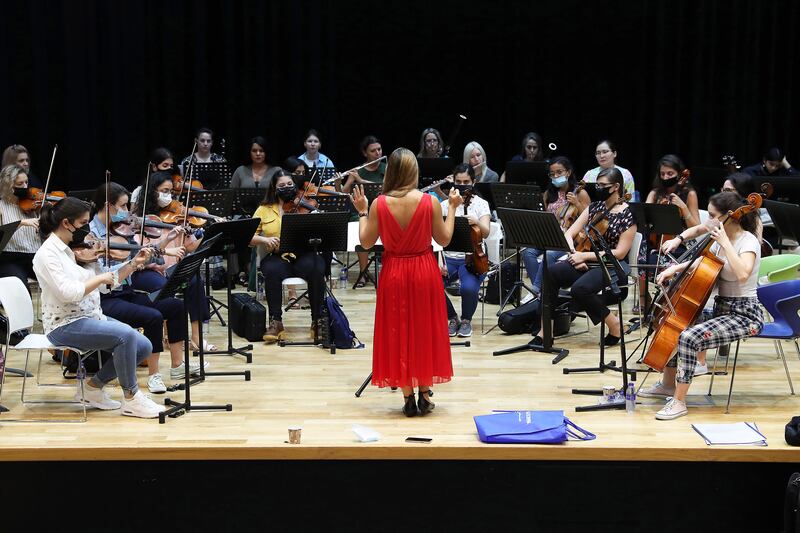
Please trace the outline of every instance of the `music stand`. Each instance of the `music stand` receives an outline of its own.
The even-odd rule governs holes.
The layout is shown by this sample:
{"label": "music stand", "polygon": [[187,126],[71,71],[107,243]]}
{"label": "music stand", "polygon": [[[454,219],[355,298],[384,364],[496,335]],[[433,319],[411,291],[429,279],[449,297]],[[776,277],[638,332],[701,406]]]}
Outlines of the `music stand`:
{"label": "music stand", "polygon": [[429,185],[434,182],[443,179],[452,173],[452,169],[456,166],[456,162],[452,159],[448,158],[419,158],[418,156],[417,161],[419,169],[419,186],[422,187]]}
{"label": "music stand", "polygon": [[800,187],[798,187],[798,176],[755,176],[752,181],[753,185],[755,191],[761,191],[762,184],[769,183],[772,187],[773,191],[771,198],[775,201],[793,204],[800,204]]}
{"label": "music stand", "polygon": [[[359,245],[356,245],[356,252],[365,253],[372,253],[364,269],[359,271],[359,274],[354,283],[352,288],[355,289],[359,282],[363,279],[364,283],[371,281],[377,290],[378,276],[378,269],[377,260],[385,248],[381,245],[376,245],[369,249],[365,249]],[[364,183],[362,185],[364,194],[368,201],[368,205],[372,205],[373,201],[381,194],[383,184],[379,183]],[[375,273],[374,278],[369,274],[369,268],[373,264]],[[349,270],[359,262],[356,261],[346,267]]]}
{"label": "music stand", "polygon": [[231,174],[226,162],[195,162],[187,163],[187,168],[183,171],[191,170],[191,179],[200,181],[204,184],[206,189],[225,189],[230,188]]}
{"label": "music stand", "polygon": [[[213,243],[218,237],[207,242],[207,246],[202,246],[196,251],[186,256],[176,264],[165,285],[161,289],[149,294],[151,301],[156,302],[169,297],[175,297],[183,300],[184,312],[188,317],[188,306],[185,293],[186,289],[193,278],[198,274],[203,262],[212,250]],[[184,402],[176,402],[169,398],[165,399],[165,405],[173,406],[159,414],[159,423],[164,424],[167,417],[174,418],[192,410],[219,410],[232,411],[232,404],[218,405],[192,405],[191,401],[190,390],[192,383],[188,369],[190,364],[189,345],[190,335],[188,321],[187,323],[187,335],[184,341],[184,362],[185,368],[183,388],[184,392]],[[201,357],[201,369],[203,363]]]}
{"label": "music stand", "polygon": [[235,216],[240,215],[240,216],[251,217],[264,198],[266,193],[266,188],[256,187],[254,188],[240,188],[234,189],[233,199],[231,209],[231,214]]}
{"label": "music stand", "polygon": [[324,212],[347,212],[349,215],[350,199],[349,195],[344,194],[342,195],[317,195],[309,196],[308,198],[316,201],[318,210]]}
{"label": "music stand", "polygon": [[492,192],[492,187],[496,183],[479,182],[474,184],[474,188],[478,195],[489,203],[490,211],[492,212],[496,211],[496,206]]}
{"label": "music stand", "polygon": [[[250,242],[260,223],[260,219],[254,218],[249,218],[215,223],[206,233],[202,243],[211,242],[208,255],[227,255],[229,267],[233,262],[235,257],[249,250]],[[251,363],[253,346],[249,344],[241,347],[234,347],[232,329],[229,316],[227,326],[228,347],[224,350],[210,353],[214,355],[239,355],[245,357],[247,363]],[[226,281],[227,307],[230,311],[231,305],[233,278],[235,274],[230,267]],[[218,373],[205,373],[203,367],[201,358],[201,376],[208,375],[243,375],[246,381],[250,381],[250,372]],[[202,348],[203,344],[201,336],[199,350],[202,359],[203,353]]]}
{"label": "music stand", "polygon": [[783,250],[782,242],[784,237],[791,239],[797,242],[800,237],[800,206],[794,204],[764,199],[762,205],[769,214],[778,233],[778,245],[779,255]]}
{"label": "music stand", "polygon": [[505,183],[510,184],[530,184],[539,185],[546,184],[549,180],[549,163],[546,161],[507,161],[505,168],[506,179]]}
{"label": "music stand", "polygon": [[[284,214],[282,218],[279,254],[311,251],[320,257],[322,252],[331,252],[347,249],[347,237],[348,223],[350,216],[347,212],[315,212],[307,214]],[[318,323],[314,340],[309,342],[293,342],[279,341],[279,346],[320,346],[330,350],[331,355],[335,353],[336,347],[329,339],[330,325],[324,312],[324,317]],[[338,301],[325,283],[324,288],[327,297]],[[322,339],[318,336],[322,330]]]}
{"label": "music stand", "polygon": [[74,197],[83,201],[91,203],[96,191],[93,189],[91,190],[80,190],[68,191],[68,196]]}
{"label": "music stand", "polygon": [[518,209],[498,208],[498,213],[503,221],[506,236],[513,235],[515,244],[541,249],[543,260],[540,267],[543,271],[541,292],[542,322],[542,345],[533,344],[533,339],[526,344],[515,347],[493,352],[494,356],[503,355],[528,350],[557,354],[551,363],[556,364],[569,355],[568,349],[553,348],[551,310],[551,291],[546,258],[548,251],[553,250],[568,252],[570,249],[560,225],[555,215],[550,212],[529,211]]}
{"label": "music stand", "polygon": [[[231,216],[233,213],[232,209],[234,193],[233,189],[218,189],[214,190],[191,190],[191,203],[189,207],[190,210],[197,206],[201,206],[207,209],[210,215],[225,218]],[[179,199],[185,204],[187,192],[181,192]]]}

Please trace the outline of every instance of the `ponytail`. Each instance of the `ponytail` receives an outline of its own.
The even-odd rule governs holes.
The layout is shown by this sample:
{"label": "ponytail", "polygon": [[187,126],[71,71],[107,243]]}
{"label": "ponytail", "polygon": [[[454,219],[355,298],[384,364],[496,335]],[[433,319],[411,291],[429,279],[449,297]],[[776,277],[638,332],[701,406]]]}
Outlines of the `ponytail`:
{"label": "ponytail", "polygon": [[82,200],[72,197],[66,197],[51,205],[46,203],[42,207],[39,223],[39,232],[42,240],[46,239],[61,223],[65,218],[72,223],[85,213],[90,212],[90,204]]}
{"label": "ponytail", "polygon": [[[723,215],[729,212],[733,212],[738,208],[748,203],[735,192],[727,191],[715,194],[709,199],[709,203],[714,205],[719,212]],[[752,210],[739,218],[738,221],[742,229],[755,235],[757,230],[759,213],[758,210]]]}

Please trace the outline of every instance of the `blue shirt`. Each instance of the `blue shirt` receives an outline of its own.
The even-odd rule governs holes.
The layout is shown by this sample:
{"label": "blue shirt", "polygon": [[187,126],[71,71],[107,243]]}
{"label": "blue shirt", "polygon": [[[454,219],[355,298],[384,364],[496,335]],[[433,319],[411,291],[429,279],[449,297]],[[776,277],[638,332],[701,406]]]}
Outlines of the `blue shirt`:
{"label": "blue shirt", "polygon": [[[304,162],[311,168],[315,165],[320,169],[327,168],[335,168],[333,161],[322,153],[318,153],[318,159],[314,161],[308,159],[305,152],[302,155],[298,156],[298,159]],[[284,169],[290,172],[290,171],[294,169]]]}

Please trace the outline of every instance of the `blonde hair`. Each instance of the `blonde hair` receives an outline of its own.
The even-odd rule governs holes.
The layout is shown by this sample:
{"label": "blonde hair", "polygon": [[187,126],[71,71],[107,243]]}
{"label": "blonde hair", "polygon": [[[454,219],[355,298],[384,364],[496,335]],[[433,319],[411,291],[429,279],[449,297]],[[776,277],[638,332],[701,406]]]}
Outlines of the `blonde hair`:
{"label": "blonde hair", "polygon": [[3,151],[2,160],[2,167],[4,168],[10,165],[15,165],[17,162],[18,155],[22,153],[28,153],[28,149],[21,145],[15,144],[8,147]]}
{"label": "blonde hair", "polygon": [[388,159],[388,161],[383,184],[382,193],[387,194],[393,191],[402,191],[407,192],[417,187],[419,176],[419,171],[417,161],[414,153],[407,149],[402,147],[394,150]]}
{"label": "blonde hair", "polygon": [[476,178],[482,178],[488,168],[488,163],[486,153],[482,146],[476,141],[472,141],[466,145],[463,154],[463,158],[462,162],[466,164],[470,164],[470,158],[473,150],[478,149],[483,156],[483,160],[482,167],[479,173],[479,169],[474,169],[475,171]]}
{"label": "blonde hair", "polygon": [[21,167],[15,164],[4,166],[0,172],[0,199],[1,199],[11,203],[14,196],[13,191],[14,184],[19,174],[25,174],[27,177],[27,172]]}

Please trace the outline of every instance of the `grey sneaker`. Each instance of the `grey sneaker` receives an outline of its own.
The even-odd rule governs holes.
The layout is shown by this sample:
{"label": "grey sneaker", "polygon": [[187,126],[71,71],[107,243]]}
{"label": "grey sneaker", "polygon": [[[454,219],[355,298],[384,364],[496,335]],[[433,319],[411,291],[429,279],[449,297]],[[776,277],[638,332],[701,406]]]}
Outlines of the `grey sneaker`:
{"label": "grey sneaker", "polygon": [[675,389],[664,386],[660,380],[653,385],[647,388],[640,389],[637,396],[644,397],[672,397],[675,393]]}
{"label": "grey sneaker", "polygon": [[656,413],[655,418],[658,420],[671,420],[686,415],[688,411],[685,403],[677,399],[673,398],[661,410]]}
{"label": "grey sneaker", "polygon": [[457,332],[458,332],[459,326],[457,319],[450,319],[448,323],[448,328],[449,336],[452,337],[456,336]]}
{"label": "grey sneaker", "polygon": [[471,322],[467,320],[462,320],[457,333],[459,337],[471,337],[472,333],[472,329]]}

